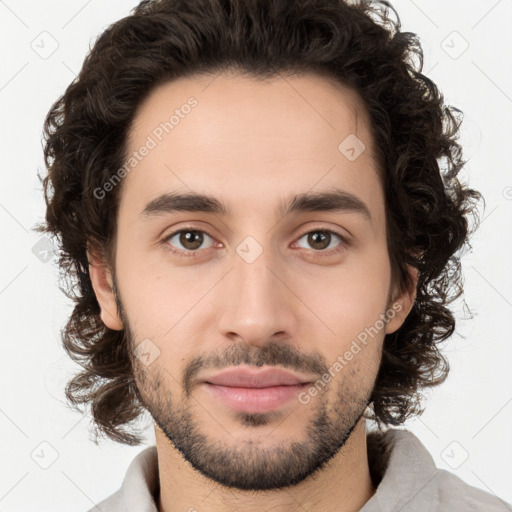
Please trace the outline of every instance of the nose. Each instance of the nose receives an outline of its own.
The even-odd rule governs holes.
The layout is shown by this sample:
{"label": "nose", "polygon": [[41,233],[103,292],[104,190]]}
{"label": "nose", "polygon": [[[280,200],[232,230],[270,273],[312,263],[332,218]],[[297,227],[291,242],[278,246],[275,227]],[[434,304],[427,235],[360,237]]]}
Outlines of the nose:
{"label": "nose", "polygon": [[289,271],[272,256],[270,250],[264,250],[254,261],[250,262],[237,254],[233,258],[234,264],[232,269],[226,277],[226,281],[218,298],[222,311],[219,317],[219,323],[218,327],[221,335],[233,341],[243,341],[249,344],[261,346],[278,337],[291,337],[296,325],[295,309],[300,302],[294,295],[288,282],[291,278]]}

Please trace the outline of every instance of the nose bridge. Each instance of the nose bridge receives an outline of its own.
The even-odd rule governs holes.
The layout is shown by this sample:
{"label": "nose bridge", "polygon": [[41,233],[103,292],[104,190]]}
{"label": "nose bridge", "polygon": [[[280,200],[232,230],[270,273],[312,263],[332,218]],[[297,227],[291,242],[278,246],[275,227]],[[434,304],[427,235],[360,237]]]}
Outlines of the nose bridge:
{"label": "nose bridge", "polygon": [[270,312],[271,303],[279,296],[278,281],[275,275],[271,270],[278,265],[269,246],[260,249],[251,241],[245,241],[237,247],[237,254],[234,260],[234,270],[233,275],[235,295],[238,295],[238,303],[249,308],[255,312],[260,311],[262,314],[267,308]]}
{"label": "nose bridge", "polygon": [[290,293],[281,281],[284,277],[278,277],[282,267],[269,246],[264,247],[249,237],[236,248],[233,260],[233,268],[228,277],[230,283],[225,289],[225,294],[222,298],[222,310],[219,327],[223,335],[232,337],[234,333],[248,343],[257,344],[268,342],[273,335],[284,331],[290,333],[293,302],[288,295]]}
{"label": "nose bridge", "polygon": [[276,285],[276,278],[271,269],[276,266],[275,258],[271,255],[271,250],[266,249],[253,261],[245,259],[238,252],[235,258],[235,263],[233,279],[236,281],[238,289],[241,294],[241,297],[245,297],[255,304],[252,304],[255,306],[267,304],[270,302],[260,300],[265,297],[269,297],[272,291],[275,291]]}

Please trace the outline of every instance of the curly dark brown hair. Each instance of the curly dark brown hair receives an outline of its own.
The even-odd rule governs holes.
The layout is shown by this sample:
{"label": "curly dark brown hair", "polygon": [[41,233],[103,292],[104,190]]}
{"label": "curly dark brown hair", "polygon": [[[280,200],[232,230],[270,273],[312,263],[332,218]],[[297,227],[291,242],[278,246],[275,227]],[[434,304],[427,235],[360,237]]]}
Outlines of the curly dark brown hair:
{"label": "curly dark brown hair", "polygon": [[188,75],[236,70],[256,78],[307,72],[323,75],[358,92],[366,108],[386,201],[387,238],[393,281],[403,289],[413,284],[406,265],[418,269],[417,295],[412,309],[400,329],[385,337],[381,364],[372,396],[373,408],[371,416],[379,426],[400,424],[413,415],[422,413],[420,388],[436,386],[446,379],[450,366],[437,345],[454,334],[455,319],[447,305],[463,294],[460,259],[472,233],[470,214],[477,228],[479,221],[476,207],[482,196],[456,177],[465,163],[458,140],[461,110],[444,104],[444,98],[434,83],[422,73],[423,53],[416,33],[400,32],[401,22],[394,8],[386,1],[348,3],[341,0],[144,0],[126,17],[112,24],[96,40],[79,74],[48,112],[44,126],[44,155],[48,174],[42,180],[47,207],[45,221],[35,229],[57,239],[63,292],[74,301],[74,309],[62,333],[63,345],[69,356],[83,368],[66,385],[66,398],[77,409],[89,403],[97,432],[121,443],[136,445],[142,441],[132,424],[145,410],[138,399],[130,361],[127,332],[108,329],[100,319],[100,309],[88,273],[87,244],[99,249],[104,261],[113,269],[117,211],[122,183],[110,192],[107,200],[98,200],[94,193],[125,163],[127,135],[139,105],[158,84]]}

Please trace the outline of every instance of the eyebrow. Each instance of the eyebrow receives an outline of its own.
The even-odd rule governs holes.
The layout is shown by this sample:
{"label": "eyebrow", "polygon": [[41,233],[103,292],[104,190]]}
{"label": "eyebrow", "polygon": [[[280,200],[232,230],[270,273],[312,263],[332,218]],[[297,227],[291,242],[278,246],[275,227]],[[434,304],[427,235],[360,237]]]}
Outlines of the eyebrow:
{"label": "eyebrow", "polygon": [[[356,213],[361,215],[371,222],[372,218],[368,206],[357,196],[334,187],[326,191],[300,193],[279,204],[276,213],[283,217],[293,213],[310,212],[339,212]],[[149,202],[141,213],[142,218],[149,218],[158,215],[180,211],[208,213],[228,217],[234,215],[232,209],[223,201],[211,195],[194,193],[164,193]]]}

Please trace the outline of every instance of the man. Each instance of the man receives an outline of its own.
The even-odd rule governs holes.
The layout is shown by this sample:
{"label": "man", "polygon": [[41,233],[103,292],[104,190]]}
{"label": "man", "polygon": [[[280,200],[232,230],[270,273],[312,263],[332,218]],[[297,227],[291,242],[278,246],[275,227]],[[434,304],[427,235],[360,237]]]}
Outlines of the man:
{"label": "man", "polygon": [[[432,458],[412,433],[383,425],[399,425],[419,411],[420,389],[442,383],[449,369],[436,344],[451,336],[456,322],[447,306],[460,279],[456,254],[469,238],[468,216],[480,194],[461,185],[456,176],[462,165],[453,117],[435,86],[408,62],[414,35],[382,27],[370,15],[386,14],[366,4],[349,5],[339,0],[280,1],[246,0],[145,0],[128,17],[110,26],[96,42],[77,79],[49,111],[45,127],[47,229],[62,240],[61,266],[77,280],[76,305],[63,335],[64,347],[84,368],[67,386],[67,396],[74,405],[90,403],[98,430],[116,441],[135,445],[142,439],[127,426],[147,410],[154,421],[156,444],[140,453],[129,468],[121,489],[92,509],[106,511],[400,511],[508,510],[504,502],[435,467]],[[449,156],[450,166],[442,176],[437,161]],[[379,426],[367,434],[367,419]]]}

